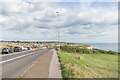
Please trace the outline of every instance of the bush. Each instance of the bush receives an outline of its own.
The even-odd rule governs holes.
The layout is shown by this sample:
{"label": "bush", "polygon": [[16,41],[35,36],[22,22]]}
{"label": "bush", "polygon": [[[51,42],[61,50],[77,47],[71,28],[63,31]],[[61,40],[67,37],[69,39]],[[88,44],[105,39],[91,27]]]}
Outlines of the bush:
{"label": "bush", "polygon": [[98,50],[98,52],[105,54],[107,54],[107,51],[102,50]]}
{"label": "bush", "polygon": [[108,51],[108,54],[119,54],[116,52],[112,51]]}
{"label": "bush", "polygon": [[81,49],[78,47],[66,46],[62,46],[60,47],[62,51],[72,53],[82,53],[86,54],[93,53],[93,51],[88,49]]}
{"label": "bush", "polygon": [[62,51],[70,53],[78,53],[89,54],[94,53],[97,54],[95,53],[108,54],[118,54],[118,52],[110,51],[100,50],[96,50],[86,49],[82,49],[76,46],[62,46],[60,47],[61,51]]}

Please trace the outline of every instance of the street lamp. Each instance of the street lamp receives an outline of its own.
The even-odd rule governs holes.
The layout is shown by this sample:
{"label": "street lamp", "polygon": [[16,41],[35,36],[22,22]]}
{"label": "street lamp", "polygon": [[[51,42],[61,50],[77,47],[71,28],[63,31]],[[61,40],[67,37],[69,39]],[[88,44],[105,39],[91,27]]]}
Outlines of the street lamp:
{"label": "street lamp", "polygon": [[58,38],[59,50],[60,52],[60,44],[59,33],[60,35],[59,31],[60,33],[59,28],[59,12],[55,12],[58,14],[58,28],[57,26],[58,32],[57,38],[58,36]]}

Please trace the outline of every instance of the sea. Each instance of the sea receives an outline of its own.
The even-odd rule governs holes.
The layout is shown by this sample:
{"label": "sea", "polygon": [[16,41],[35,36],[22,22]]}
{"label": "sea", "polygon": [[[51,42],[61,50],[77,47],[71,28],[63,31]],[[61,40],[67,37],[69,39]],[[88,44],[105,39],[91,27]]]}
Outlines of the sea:
{"label": "sea", "polygon": [[[118,48],[118,43],[83,43],[85,44],[93,46],[92,47],[92,48],[104,50],[109,51],[109,50],[117,52],[120,52],[120,50],[117,50],[120,49],[120,48],[119,48]],[[120,43],[119,45],[120,47]]]}

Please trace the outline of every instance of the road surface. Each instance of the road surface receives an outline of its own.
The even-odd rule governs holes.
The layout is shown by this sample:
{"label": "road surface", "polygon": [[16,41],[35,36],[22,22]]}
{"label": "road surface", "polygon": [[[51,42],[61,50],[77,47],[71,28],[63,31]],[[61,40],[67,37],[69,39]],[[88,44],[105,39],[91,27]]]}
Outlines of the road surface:
{"label": "road surface", "polygon": [[2,62],[1,60],[0,64],[2,64],[2,78],[17,78],[17,76],[24,72],[27,68],[28,68],[37,60],[42,56],[44,55],[49,51],[51,50],[49,49],[45,49],[47,50],[39,50],[24,52],[15,53],[11,54],[13,53],[10,54],[2,55]]}

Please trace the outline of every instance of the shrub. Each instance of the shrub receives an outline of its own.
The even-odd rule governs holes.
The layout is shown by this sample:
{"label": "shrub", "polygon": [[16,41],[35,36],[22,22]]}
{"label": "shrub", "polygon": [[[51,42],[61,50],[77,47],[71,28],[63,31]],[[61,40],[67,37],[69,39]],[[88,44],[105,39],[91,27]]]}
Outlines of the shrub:
{"label": "shrub", "polygon": [[108,50],[108,54],[117,54],[117,52],[109,51]]}
{"label": "shrub", "polygon": [[62,51],[72,53],[81,53],[88,54],[94,52],[92,50],[86,49],[81,49],[78,47],[66,46],[62,46],[60,47]]}
{"label": "shrub", "polygon": [[70,53],[78,53],[89,54],[93,53],[97,54],[95,53],[108,54],[118,54],[118,52],[111,51],[99,50],[95,50],[87,49],[79,48],[79,45],[78,47],[76,46],[62,46],[60,47],[61,51],[62,51]]}

